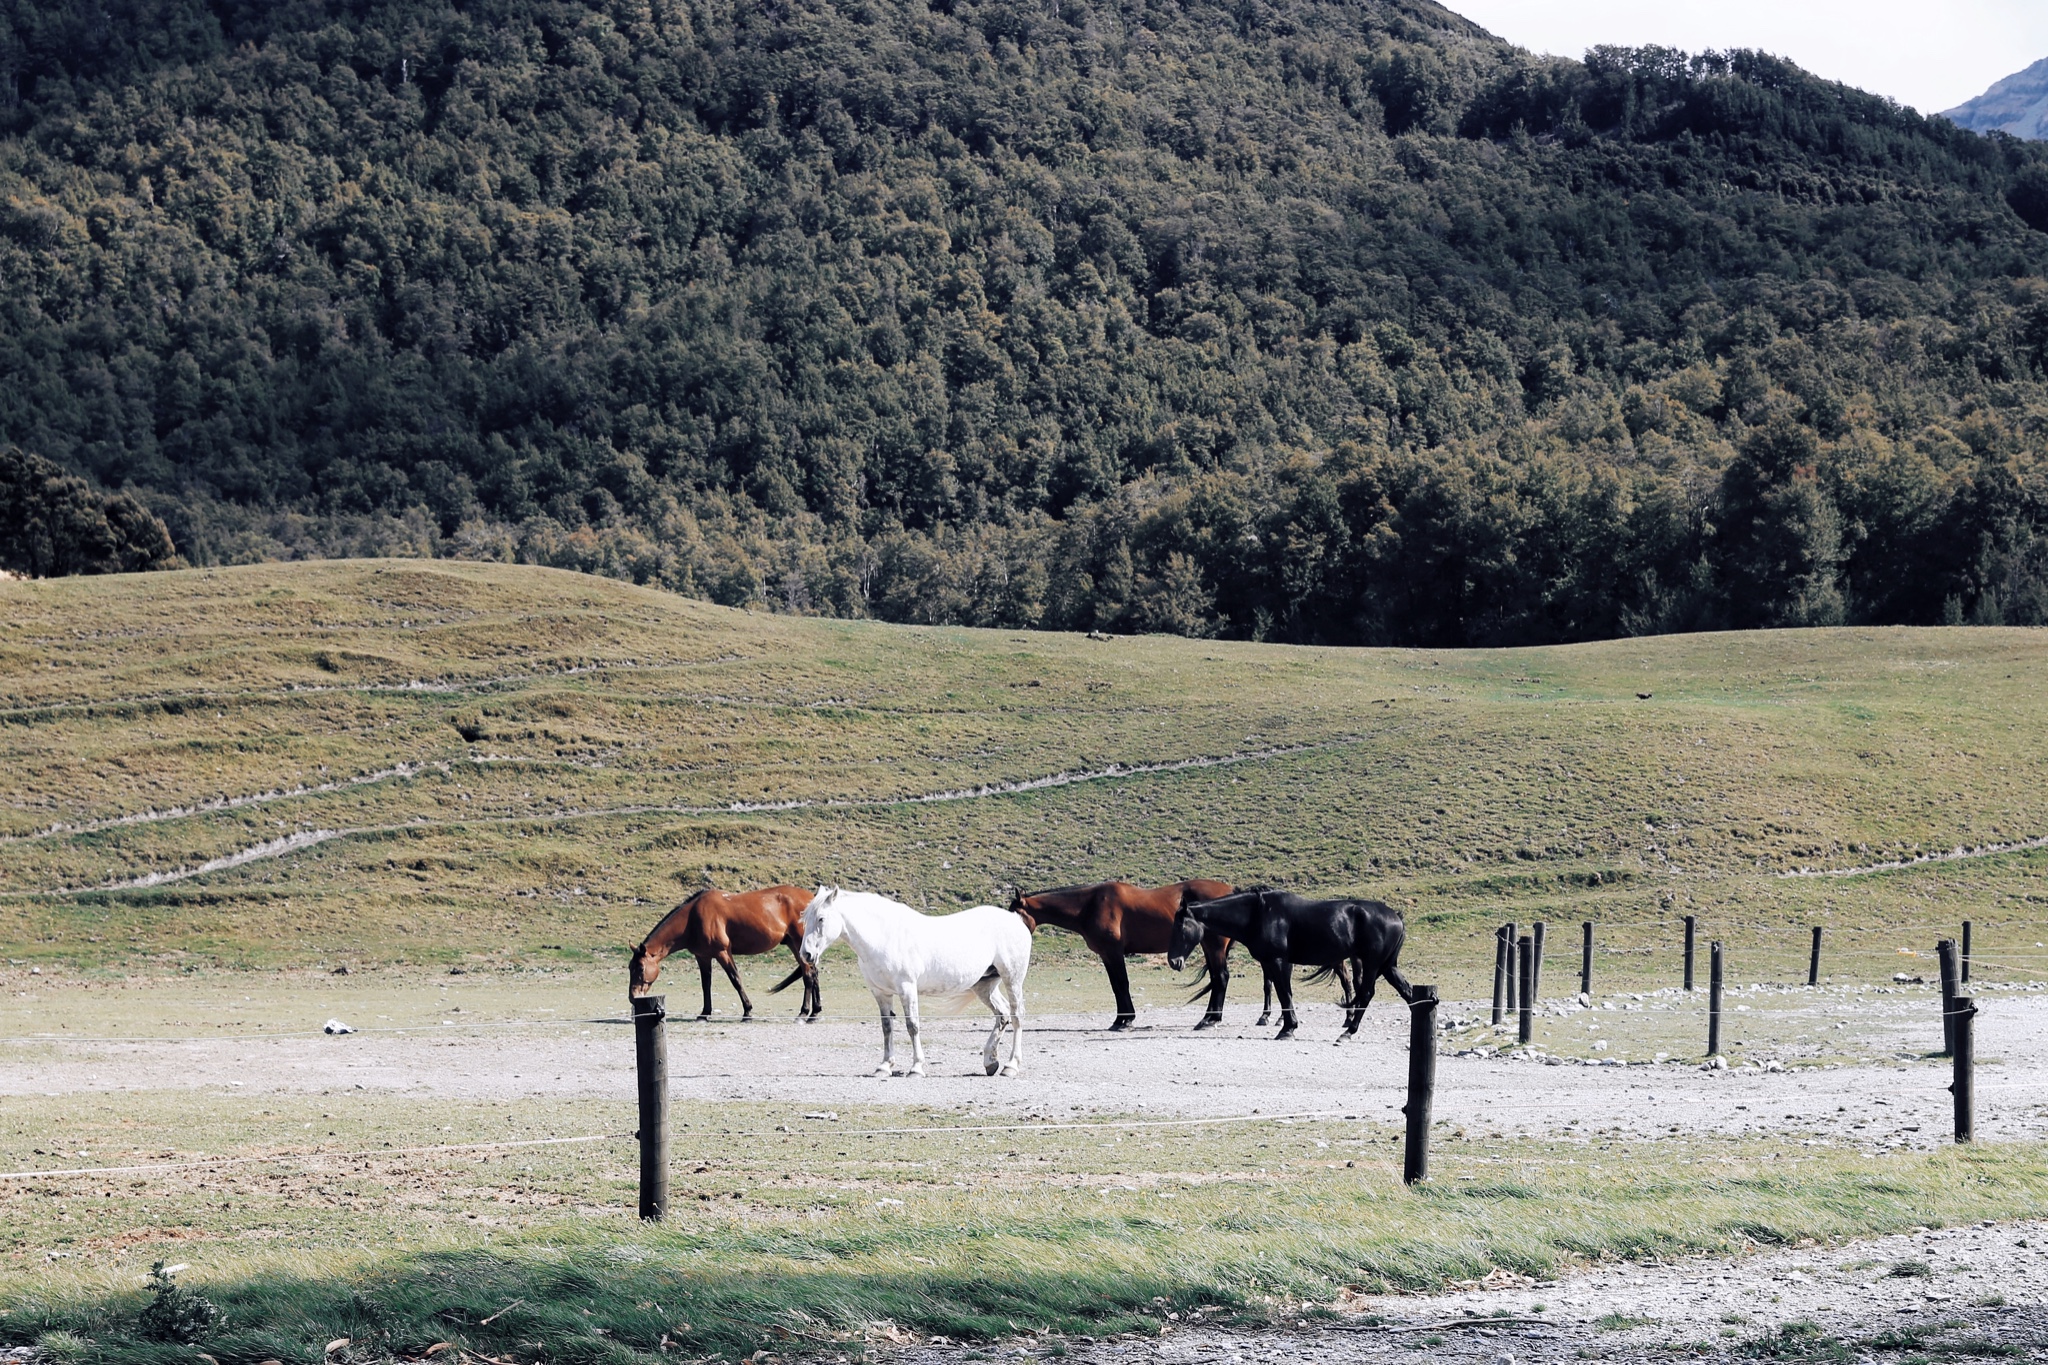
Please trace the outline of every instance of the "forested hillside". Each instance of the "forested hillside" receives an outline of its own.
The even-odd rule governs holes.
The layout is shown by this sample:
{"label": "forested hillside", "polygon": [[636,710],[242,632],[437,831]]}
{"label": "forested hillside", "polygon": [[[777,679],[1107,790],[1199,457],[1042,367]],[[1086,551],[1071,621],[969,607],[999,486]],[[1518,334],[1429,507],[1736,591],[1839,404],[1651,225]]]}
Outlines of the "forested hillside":
{"label": "forested hillside", "polygon": [[730,602],[898,619],[1434,644],[1525,642],[1777,622],[2048,621],[2048,148],[1966,132],[1759,56],[1599,50],[1582,63],[1530,57],[1424,0],[616,0],[0,0],[0,438],[143,499],[192,562],[375,551],[516,558],[631,577]]}

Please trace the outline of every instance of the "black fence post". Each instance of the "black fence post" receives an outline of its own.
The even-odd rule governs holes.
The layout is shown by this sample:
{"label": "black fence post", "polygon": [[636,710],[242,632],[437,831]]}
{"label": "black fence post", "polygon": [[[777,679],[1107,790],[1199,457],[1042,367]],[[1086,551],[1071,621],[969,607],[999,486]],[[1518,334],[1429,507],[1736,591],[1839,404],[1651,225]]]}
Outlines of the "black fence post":
{"label": "black fence post", "polygon": [[1403,1181],[1411,1186],[1428,1178],[1429,1135],[1436,1069],[1436,1017],[1439,1000],[1437,987],[1417,985],[1413,988],[1407,1104],[1404,1109],[1406,1118]]}
{"label": "black fence post", "polygon": [[1689,992],[1694,989],[1695,979],[1695,970],[1696,916],[1688,915],[1684,917],[1684,989]]}
{"label": "black fence post", "polygon": [[1957,995],[1951,1002],[1953,1073],[1951,1089],[1954,1106],[1954,1137],[1957,1144],[1974,1141],[1974,1018],[1977,1012],[1972,995]]}
{"label": "black fence post", "polygon": [[1507,990],[1508,1006],[1510,1010],[1516,1009],[1520,998],[1517,948],[1518,936],[1517,925],[1512,921],[1503,926],[1508,945],[1507,964]]}
{"label": "black fence post", "polygon": [[1590,1002],[1593,977],[1593,962],[1595,929],[1593,921],[1583,922],[1582,963],[1580,993],[1588,997]]}
{"label": "black fence post", "polygon": [[1707,1054],[1710,1060],[1721,1055],[1721,1029],[1724,974],[1724,958],[1722,945],[1718,940],[1710,944],[1710,981],[1709,1028]]}
{"label": "black fence post", "polygon": [[1969,984],[1971,977],[1972,937],[1973,925],[1971,921],[1963,921],[1962,929],[1959,981],[1963,984]]}
{"label": "black fence post", "polygon": [[1959,992],[1956,946],[1953,940],[1944,939],[1937,943],[1943,1016],[1943,1054],[1952,1056],[1955,1050],[1954,1027],[1954,1001]]}
{"label": "black fence post", "polygon": [[1819,981],[1823,933],[1822,926],[1812,926],[1808,982],[1808,986],[1817,986]]}
{"label": "black fence post", "polygon": [[1545,946],[1546,924],[1542,921],[1535,921],[1532,927],[1533,947],[1533,962],[1531,972],[1531,1000],[1539,998]]}
{"label": "black fence post", "polygon": [[665,1034],[665,996],[643,996],[632,1000],[637,1065],[640,1160],[639,1215],[642,1220],[659,1221],[665,1216],[669,1201],[668,1119],[669,1095]]}
{"label": "black fence post", "polygon": [[1533,938],[1525,934],[1518,941],[1519,967],[1519,1006],[1518,1041],[1522,1044],[1530,1044],[1533,1034],[1534,991],[1533,986]]}
{"label": "black fence post", "polygon": [[1493,1022],[1496,1026],[1507,1013],[1507,926],[1493,928]]}

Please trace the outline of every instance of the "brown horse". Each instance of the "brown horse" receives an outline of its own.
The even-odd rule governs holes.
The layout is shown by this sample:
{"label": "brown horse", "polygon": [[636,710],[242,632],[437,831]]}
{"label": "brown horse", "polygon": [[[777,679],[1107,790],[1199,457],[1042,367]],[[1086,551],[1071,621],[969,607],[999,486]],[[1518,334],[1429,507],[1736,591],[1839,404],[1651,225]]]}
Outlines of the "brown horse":
{"label": "brown horse", "polygon": [[698,959],[703,995],[702,1020],[712,1014],[711,965],[715,959],[723,968],[743,1005],[743,1020],[751,1018],[752,1004],[737,972],[734,955],[759,955],[785,944],[797,958],[797,969],[781,983],[784,987],[801,975],[805,989],[799,1019],[815,1018],[823,1012],[816,965],[804,962],[801,954],[802,914],[815,893],[795,886],[778,885],[754,891],[733,893],[706,887],[668,913],[634,952],[630,965],[629,997],[646,996],[659,976],[661,960],[680,947]]}
{"label": "brown horse", "polygon": [[[1117,1013],[1111,1030],[1129,1029],[1137,1018],[1124,959],[1126,955],[1165,952],[1170,944],[1175,919],[1183,903],[1213,899],[1233,892],[1227,884],[1211,880],[1190,880],[1152,889],[1118,881],[1015,894],[1009,907],[1035,929],[1041,923],[1078,934],[1103,961],[1116,999]],[[1220,1023],[1229,978],[1228,961],[1231,939],[1217,936],[1202,941],[1211,999],[1197,1029]]]}

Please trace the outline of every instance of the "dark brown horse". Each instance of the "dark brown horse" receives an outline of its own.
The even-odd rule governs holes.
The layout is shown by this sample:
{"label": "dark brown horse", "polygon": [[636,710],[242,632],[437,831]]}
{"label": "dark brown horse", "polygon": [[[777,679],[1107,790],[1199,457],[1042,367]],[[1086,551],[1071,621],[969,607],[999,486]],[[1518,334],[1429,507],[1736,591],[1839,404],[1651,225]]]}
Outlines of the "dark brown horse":
{"label": "dark brown horse", "polygon": [[650,992],[665,957],[681,948],[697,958],[703,990],[703,1019],[712,1015],[711,964],[715,959],[724,969],[743,1005],[743,1020],[751,1017],[753,1006],[736,969],[734,955],[759,955],[785,944],[797,958],[797,970],[782,982],[783,987],[801,975],[805,988],[799,1019],[814,1018],[823,1012],[816,965],[804,962],[799,950],[803,934],[801,917],[814,892],[794,886],[779,885],[748,892],[727,892],[708,887],[689,898],[664,917],[635,951],[630,965],[629,996],[638,998]]}
{"label": "dark brown horse", "polygon": [[[1035,929],[1041,923],[1079,935],[1103,961],[1116,999],[1117,1015],[1110,1029],[1118,1031],[1130,1028],[1137,1017],[1124,958],[1128,955],[1168,951],[1175,918],[1184,902],[1214,899],[1232,893],[1230,885],[1212,880],[1191,880],[1150,889],[1119,881],[1015,894],[1009,907]],[[1206,1028],[1220,1022],[1229,978],[1228,961],[1231,939],[1219,936],[1202,941],[1211,1001],[1197,1028]]]}

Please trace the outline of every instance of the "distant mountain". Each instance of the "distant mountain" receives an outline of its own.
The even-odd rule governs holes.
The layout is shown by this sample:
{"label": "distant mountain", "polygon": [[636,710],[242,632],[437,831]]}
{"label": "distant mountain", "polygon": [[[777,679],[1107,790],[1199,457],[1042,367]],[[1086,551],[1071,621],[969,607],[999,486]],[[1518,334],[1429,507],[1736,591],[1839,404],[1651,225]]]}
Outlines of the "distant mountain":
{"label": "distant mountain", "polygon": [[2036,140],[2048,140],[2048,58],[1994,84],[1983,95],[1945,112],[1944,116],[1964,127],[1979,132],[2002,131],[2017,137]]}
{"label": "distant mountain", "polygon": [[129,491],[191,564],[390,553],[514,559],[625,576],[736,605],[930,623],[1213,634],[1329,644],[1509,645],[1700,628],[1943,621],[2048,626],[2048,144],[1987,137],[1757,54],[1597,48],[1576,62],[1521,51],[1428,0],[0,0],[0,438],[82,482],[8,456],[47,512],[0,526],[82,525],[92,544],[26,564],[121,562],[99,527]]}

